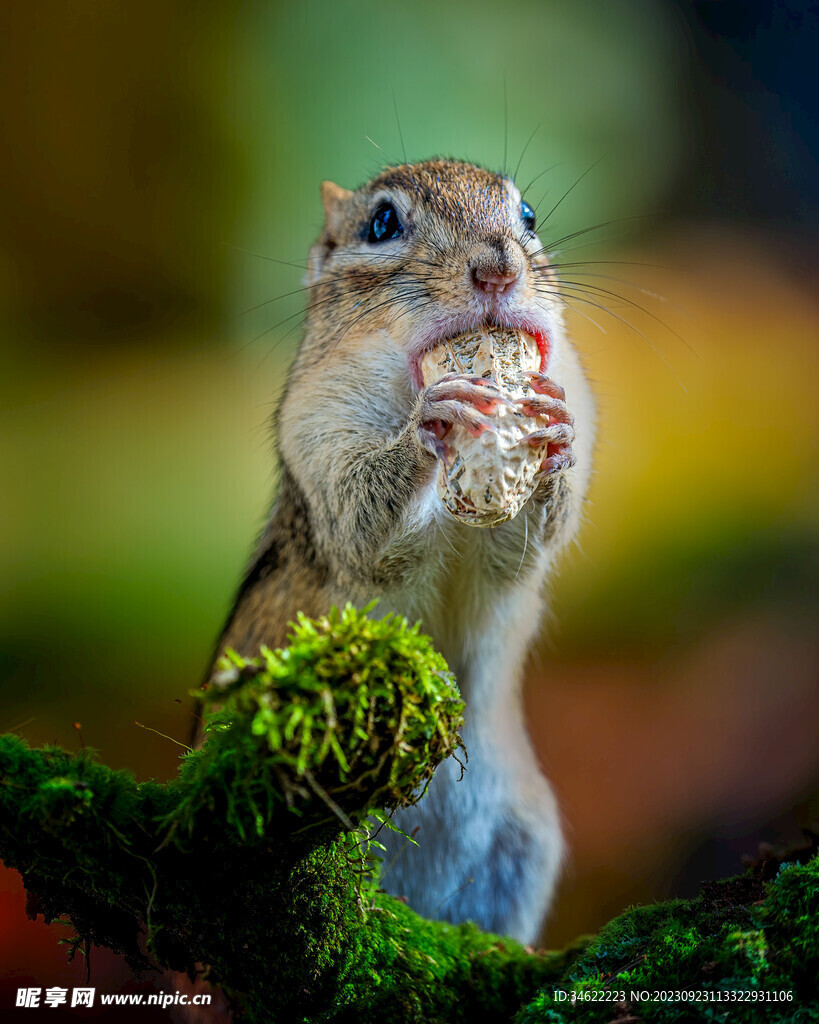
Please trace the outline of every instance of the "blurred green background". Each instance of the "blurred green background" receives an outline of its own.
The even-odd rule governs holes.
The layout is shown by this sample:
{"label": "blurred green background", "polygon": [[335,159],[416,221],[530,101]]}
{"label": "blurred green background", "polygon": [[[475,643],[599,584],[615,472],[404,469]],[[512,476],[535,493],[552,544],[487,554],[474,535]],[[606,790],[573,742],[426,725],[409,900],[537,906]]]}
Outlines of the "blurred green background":
{"label": "blurred green background", "polygon": [[[326,177],[352,188],[387,162],[454,154],[513,172],[540,215],[544,243],[582,232],[556,248],[571,262],[568,318],[600,398],[600,443],[587,523],[554,588],[553,617],[527,679],[532,734],[561,799],[574,854],[547,939],[555,944],[598,926],[628,903],[686,891],[701,878],[734,870],[760,837],[791,836],[817,812],[816,479],[816,204],[803,172],[817,139],[801,133],[799,55],[814,37],[815,21],[781,22],[761,5],[720,4],[716,22],[696,4],[642,1],[377,4],[373,2],[167,3],[89,0],[71,7],[45,2],[5,7],[0,28],[0,128],[7,156],[0,164],[0,697],[0,728],[76,748],[81,735],[110,764],[164,777],[173,773],[179,748],[134,726],[134,719],[182,741],[188,729],[187,692],[198,683],[275,485],[268,420],[299,337],[303,260],[321,225],[318,185]],[[28,957],[16,903],[7,915],[0,970]],[[31,950],[46,958],[52,940],[31,932]],[[579,292],[590,283],[610,294]]]}

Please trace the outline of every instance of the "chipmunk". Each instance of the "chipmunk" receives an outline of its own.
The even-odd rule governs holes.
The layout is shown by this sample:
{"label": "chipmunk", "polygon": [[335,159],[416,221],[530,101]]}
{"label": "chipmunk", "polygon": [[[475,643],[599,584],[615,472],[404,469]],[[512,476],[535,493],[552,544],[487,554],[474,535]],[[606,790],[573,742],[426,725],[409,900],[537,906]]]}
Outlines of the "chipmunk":
{"label": "chipmunk", "polygon": [[[424,916],[456,922],[472,920],[481,927],[528,943],[537,940],[564,851],[559,816],[551,787],[539,770],[522,717],[521,674],[542,616],[544,581],[577,528],[591,467],[594,403],[579,358],[564,329],[559,284],[535,230],[535,215],[511,179],[465,162],[435,159],[388,168],[354,192],[323,182],[324,229],[309,253],[305,331],[276,418],[280,480],[277,497],[219,643],[247,656],[286,643],[287,624],[299,610],[312,617],[349,602],[360,607],[378,598],[374,616],[394,612],[418,621],[450,665],[466,704],[464,737],[469,759],[465,776],[453,761],[439,767],[423,800],[396,815],[396,823],[419,844],[388,833],[383,886]],[[530,374],[534,394],[523,403],[527,415],[542,417],[531,441],[543,454],[536,490],[518,517],[491,528],[475,528],[452,519],[437,496],[435,479],[450,425],[458,423],[477,433],[490,428],[502,395],[484,380],[451,374],[425,387],[419,369],[421,356],[439,341],[485,325],[518,329],[546,339],[543,372]]]}

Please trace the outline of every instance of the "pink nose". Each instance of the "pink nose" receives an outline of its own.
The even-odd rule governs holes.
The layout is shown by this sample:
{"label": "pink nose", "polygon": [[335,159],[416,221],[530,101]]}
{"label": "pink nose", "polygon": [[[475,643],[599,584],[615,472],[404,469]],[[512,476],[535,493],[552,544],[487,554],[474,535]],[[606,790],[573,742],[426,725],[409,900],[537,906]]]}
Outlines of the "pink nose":
{"label": "pink nose", "polygon": [[473,271],[473,281],[477,290],[489,293],[502,294],[511,290],[519,279],[519,272],[515,270],[509,270],[503,273],[495,273],[477,266]]}

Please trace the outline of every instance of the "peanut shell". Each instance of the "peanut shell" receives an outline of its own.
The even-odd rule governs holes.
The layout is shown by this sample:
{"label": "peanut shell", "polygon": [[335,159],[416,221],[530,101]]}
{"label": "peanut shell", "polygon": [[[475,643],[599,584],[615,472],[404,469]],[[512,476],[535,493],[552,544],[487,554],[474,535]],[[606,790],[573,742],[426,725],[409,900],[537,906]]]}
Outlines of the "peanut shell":
{"label": "peanut shell", "polygon": [[[491,417],[497,432],[485,431],[476,439],[460,424],[452,424],[445,438],[448,454],[439,463],[437,491],[442,503],[455,518],[468,525],[490,527],[514,518],[530,498],[536,486],[535,478],[544,455],[543,451],[519,442],[542,425],[542,421],[523,414],[517,407],[500,404]],[[539,370],[541,358],[536,340],[530,334],[504,328],[483,328],[443,342],[423,356],[420,366],[424,384],[431,384],[449,373],[478,376],[493,382],[511,400],[534,394],[523,372]]]}

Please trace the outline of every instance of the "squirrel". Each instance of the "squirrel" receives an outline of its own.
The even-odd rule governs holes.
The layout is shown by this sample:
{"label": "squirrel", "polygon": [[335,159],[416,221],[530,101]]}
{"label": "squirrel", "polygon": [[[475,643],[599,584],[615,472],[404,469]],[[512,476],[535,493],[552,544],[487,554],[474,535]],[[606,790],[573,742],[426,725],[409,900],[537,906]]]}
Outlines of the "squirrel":
{"label": "squirrel", "polygon": [[[447,660],[465,700],[466,773],[450,760],[439,767],[422,801],[395,815],[395,822],[419,844],[387,832],[382,886],[427,917],[454,922],[473,921],[482,928],[529,943],[537,941],[564,855],[560,818],[551,786],[539,770],[523,719],[520,677],[544,610],[543,584],[579,524],[591,467],[594,423],[593,399],[579,356],[565,334],[558,278],[535,231],[535,214],[510,178],[452,158],[388,167],[354,192],[326,180],[320,188],[326,222],[308,256],[306,327],[275,418],[280,476],[277,495],[216,650],[254,656],[261,645],[282,646],[297,610],[314,618],[348,602],[361,607],[378,598],[374,616],[394,612],[418,622]],[[420,357],[440,341],[483,326],[523,330],[547,341],[541,372],[529,374],[533,395],[523,401],[524,413],[548,424],[531,434],[543,457],[534,494],[516,518],[491,528],[476,528],[451,518],[436,494],[437,465],[451,424],[458,423],[477,433],[488,428],[503,396],[484,380],[451,374],[424,387]]]}

